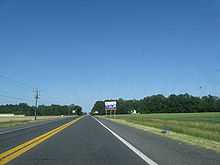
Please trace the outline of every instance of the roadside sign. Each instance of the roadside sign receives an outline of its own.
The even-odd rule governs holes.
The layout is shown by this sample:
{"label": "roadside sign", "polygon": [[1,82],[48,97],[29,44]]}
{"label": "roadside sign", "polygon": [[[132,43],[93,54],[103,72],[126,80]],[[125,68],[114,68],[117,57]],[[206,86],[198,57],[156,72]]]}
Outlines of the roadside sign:
{"label": "roadside sign", "polygon": [[117,108],[116,103],[117,105],[116,101],[106,101],[105,104],[105,110],[116,110]]}
{"label": "roadside sign", "polygon": [[117,102],[115,101],[105,101],[105,112],[107,116],[109,110],[110,115],[111,117],[112,111],[114,113],[114,117],[115,117],[117,108]]}

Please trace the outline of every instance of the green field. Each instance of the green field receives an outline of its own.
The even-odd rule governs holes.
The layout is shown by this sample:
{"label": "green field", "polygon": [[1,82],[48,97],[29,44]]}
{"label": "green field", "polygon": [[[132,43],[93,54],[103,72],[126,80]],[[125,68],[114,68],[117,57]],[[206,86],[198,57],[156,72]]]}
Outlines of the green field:
{"label": "green field", "polygon": [[117,115],[115,119],[119,119],[127,122],[141,125],[146,126],[162,129],[167,129],[171,131],[172,132],[188,135],[195,137],[199,137],[205,139],[220,142],[220,113],[216,112],[218,113],[189,113],[167,114],[157,114],[125,115]]}

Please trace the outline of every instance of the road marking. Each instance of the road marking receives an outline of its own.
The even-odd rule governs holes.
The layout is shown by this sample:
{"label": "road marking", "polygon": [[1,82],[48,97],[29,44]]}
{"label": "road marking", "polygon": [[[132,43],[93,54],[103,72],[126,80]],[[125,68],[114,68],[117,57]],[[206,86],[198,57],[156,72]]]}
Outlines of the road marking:
{"label": "road marking", "polygon": [[43,126],[41,125],[49,124],[55,122],[59,120],[63,120],[61,119],[55,119],[53,120],[52,118],[52,121],[44,122],[46,123],[41,123],[34,125],[30,126],[26,126],[19,128],[11,129],[3,131],[0,131],[0,135],[6,134],[19,131],[31,128],[36,127]]}
{"label": "road marking", "polygon": [[101,125],[106,129],[112,134],[119,140],[123,143],[131,150],[136,154],[147,163],[150,165],[158,165],[157,163],[148,157],[146,155],[136,148],[131,144],[127,141],[114,132],[100,121],[96,118],[92,116],[93,120],[94,119]]}
{"label": "road marking", "polygon": [[83,117],[79,117],[81,118],[78,118],[65,124],[58,127],[46,133],[32,139],[11,149],[0,154],[0,165],[3,165],[14,159],[24,153],[36,146],[53,136],[64,129],[75,123]]}

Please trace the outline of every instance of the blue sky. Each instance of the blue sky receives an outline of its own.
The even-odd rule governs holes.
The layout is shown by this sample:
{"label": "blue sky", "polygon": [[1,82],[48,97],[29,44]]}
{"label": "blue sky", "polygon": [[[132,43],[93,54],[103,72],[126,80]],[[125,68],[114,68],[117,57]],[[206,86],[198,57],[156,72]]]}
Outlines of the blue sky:
{"label": "blue sky", "polygon": [[[40,0],[36,1],[24,0],[1,0],[0,5],[0,74],[29,85],[22,85],[8,79],[0,77],[0,94],[31,99],[32,95],[32,86],[41,88],[41,104],[67,104],[74,103],[82,105],[85,111],[89,111],[95,101],[112,98],[138,99],[148,95],[161,93],[165,95],[173,93],[183,93],[187,92],[194,95],[205,95],[210,93],[214,95],[220,95],[220,49],[220,2],[216,0],[166,0],[73,0]],[[19,101],[1,98],[0,103],[18,102]]]}

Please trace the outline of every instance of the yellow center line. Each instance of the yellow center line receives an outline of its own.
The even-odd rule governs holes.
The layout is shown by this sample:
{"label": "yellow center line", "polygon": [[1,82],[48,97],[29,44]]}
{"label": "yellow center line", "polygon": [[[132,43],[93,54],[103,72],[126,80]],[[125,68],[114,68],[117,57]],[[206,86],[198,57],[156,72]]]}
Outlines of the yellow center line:
{"label": "yellow center line", "polygon": [[74,123],[75,123],[81,119],[83,117],[80,117],[76,119],[58,127],[46,133],[32,139],[11,149],[0,154],[0,165],[3,165],[14,159],[24,153],[36,146],[48,139],[56,134]]}

